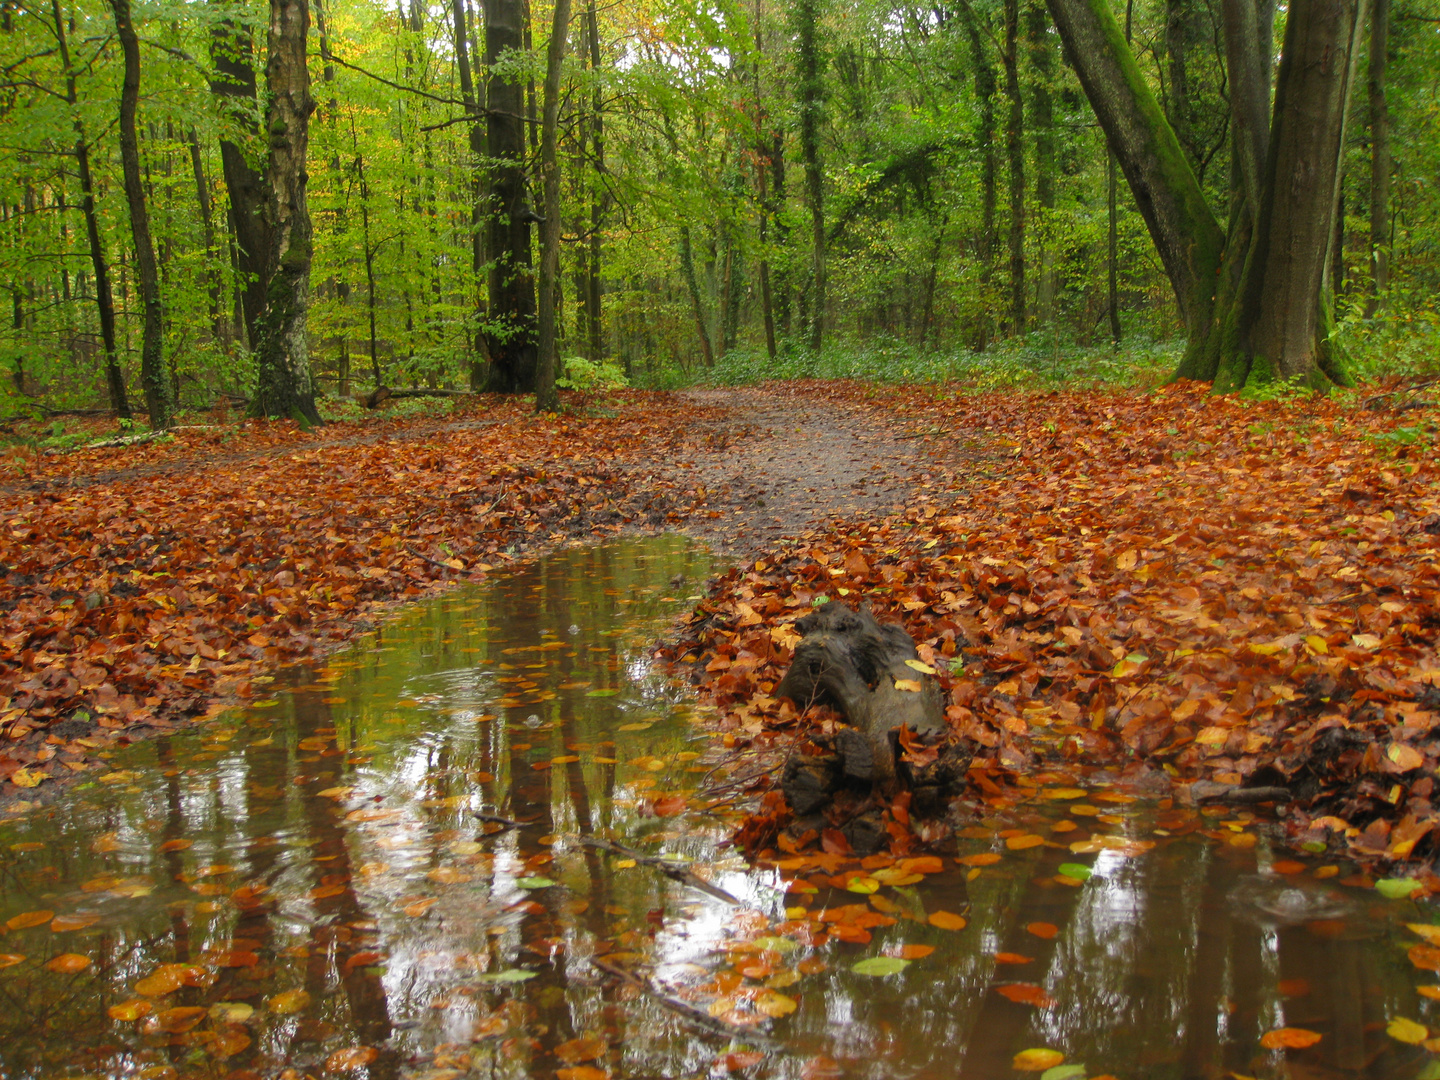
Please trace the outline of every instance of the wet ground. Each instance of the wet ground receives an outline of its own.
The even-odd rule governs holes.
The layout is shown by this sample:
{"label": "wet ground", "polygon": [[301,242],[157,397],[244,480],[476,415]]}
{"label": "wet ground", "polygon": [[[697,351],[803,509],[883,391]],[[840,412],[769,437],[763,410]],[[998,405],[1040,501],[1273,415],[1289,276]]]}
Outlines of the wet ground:
{"label": "wet ground", "polygon": [[1015,1076],[1017,1060],[1045,1078],[1440,1077],[1430,1038],[1440,952],[1404,924],[1430,924],[1432,911],[1358,887],[1351,865],[1271,851],[1263,822],[1233,810],[1214,817],[1139,799],[1076,772],[1035,776],[1029,797],[1003,813],[966,822],[942,851],[900,859],[788,854],[753,868],[722,846],[732,824],[722,795],[745,759],[705,734],[704,718],[650,662],[650,645],[695,599],[714,562],[689,541],[666,537],[562,550],[490,584],[450,593],[409,610],[319,670],[286,673],[266,697],[201,729],[113,753],[108,771],[52,808],[0,827],[0,1077],[325,1077],[742,1077],[989,1078]]}

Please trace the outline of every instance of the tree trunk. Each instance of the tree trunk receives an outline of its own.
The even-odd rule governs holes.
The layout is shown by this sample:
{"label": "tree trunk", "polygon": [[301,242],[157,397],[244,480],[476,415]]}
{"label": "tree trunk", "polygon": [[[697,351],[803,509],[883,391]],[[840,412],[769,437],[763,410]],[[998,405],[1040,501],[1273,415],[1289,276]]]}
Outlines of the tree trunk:
{"label": "tree trunk", "polygon": [[1112,344],[1118,346],[1122,340],[1122,327],[1119,314],[1118,279],[1118,193],[1116,159],[1114,151],[1107,147],[1106,155],[1107,177],[1107,313]]}
{"label": "tree trunk", "polygon": [[1048,327],[1054,320],[1057,289],[1055,247],[1052,235],[1055,204],[1056,139],[1051,91],[1055,73],[1055,59],[1049,33],[1049,19],[1042,0],[1030,0],[1027,10],[1027,32],[1034,80],[1031,91],[1031,110],[1035,149],[1035,200],[1040,212],[1039,229],[1040,264],[1037,288],[1037,320]]}
{"label": "tree trunk", "polygon": [[132,23],[129,0],[109,0],[123,57],[123,74],[120,103],[119,140],[124,187],[127,201],[143,310],[143,326],[141,360],[141,382],[152,429],[161,430],[172,426],[172,407],[170,387],[165,375],[163,351],[164,320],[158,268],[150,230],[148,209],[142,180],[136,124],[140,83],[139,41]]}
{"label": "tree trunk", "polygon": [[210,283],[209,289],[212,332],[216,340],[228,354],[230,347],[230,333],[225,311],[223,281],[216,264],[219,256],[213,220],[213,209],[208,185],[206,180],[201,150],[195,129],[191,128],[187,139],[196,189],[197,205],[200,213],[206,254],[206,276]]}
{"label": "tree trunk", "polygon": [[[453,41],[462,97],[466,110],[474,118],[467,126],[471,186],[471,207],[470,228],[472,273],[475,287],[475,308],[477,323],[482,322],[487,311],[481,277],[485,266],[486,197],[485,172],[482,164],[486,154],[485,131],[481,123],[480,97],[477,93],[470,64],[465,0],[452,0]],[[486,353],[484,332],[477,328],[470,352],[469,383],[472,391],[483,388],[486,375]]]}
{"label": "tree trunk", "polygon": [[[252,350],[258,347],[260,320],[266,304],[265,280],[275,240],[267,216],[267,193],[264,173],[253,166],[247,148],[230,139],[220,139],[222,171],[230,201],[230,221],[234,235],[241,304],[247,340]],[[213,22],[211,35],[212,91],[220,99],[221,113],[250,140],[259,143],[259,109],[251,27],[228,15]],[[229,6],[225,0],[211,0],[223,9]]]}
{"label": "tree trunk", "polygon": [[71,65],[65,21],[58,0],[50,0],[61,61],[65,74],[67,102],[75,116],[74,129],[76,135],[75,154],[82,195],[81,209],[85,222],[95,284],[97,310],[106,360],[105,365],[106,380],[111,404],[119,418],[129,420],[132,416],[127,396],[123,374],[120,368],[114,304],[109,274],[109,268],[98,220],[88,146],[82,121],[76,109],[78,102],[76,78]]}
{"label": "tree trunk", "polygon": [[[591,107],[591,139],[595,164],[596,182],[591,191],[589,252],[584,300],[589,337],[588,345],[589,359],[597,363],[603,359],[606,351],[603,322],[601,278],[602,238],[606,197],[603,192],[602,179],[605,169],[604,148],[603,89],[597,78],[593,92]],[[600,71],[601,57],[596,0],[588,0],[586,17],[591,75]]]}
{"label": "tree trunk", "polygon": [[811,213],[812,233],[812,287],[810,293],[809,348],[818,353],[822,347],[826,304],[826,240],[823,195],[823,174],[819,145],[819,132],[824,100],[823,65],[816,37],[819,0],[796,0],[794,14],[797,36],[797,101],[799,112],[799,139],[805,168],[806,190]]}
{"label": "tree trunk", "polygon": [[492,73],[504,52],[523,49],[524,0],[484,0],[487,77],[487,147],[492,173],[487,252],[489,259],[489,315],[485,339],[491,364],[487,389],[505,393],[526,393],[535,390],[537,370],[535,283],[531,259],[531,224],[536,216],[525,200],[525,84],[521,75]]}
{"label": "tree trunk", "polygon": [[752,68],[756,130],[755,158],[757,194],[759,206],[757,229],[759,255],[758,272],[762,317],[767,353],[772,361],[777,358],[774,314],[772,304],[770,269],[767,247],[769,219],[772,211],[768,195],[766,128],[767,115],[762,100],[761,71],[765,49],[760,0],[755,0],[752,17],[756,55],[756,61]]}
{"label": "tree trunk", "polygon": [[314,109],[306,60],[309,14],[307,0],[270,0],[266,77],[268,97],[265,128],[270,145],[267,173],[268,221],[273,241],[265,281],[266,306],[259,324],[256,347],[257,389],[251,409],[258,416],[290,417],[305,425],[321,423],[316,407],[309,360],[308,327],[312,232],[306,196],[307,178],[308,120]]}
{"label": "tree trunk", "polygon": [[1386,80],[1390,0],[1373,0],[1368,72],[1371,164],[1369,212],[1371,264],[1370,296],[1366,309],[1367,316],[1373,317],[1383,306],[1389,279],[1390,244],[1390,191],[1391,175],[1390,122],[1387,100]]}
{"label": "tree trunk", "polygon": [[708,322],[694,266],[690,227],[682,225],[679,230],[681,271],[690,298],[698,336],[701,343],[703,362],[706,369],[714,366],[714,354],[708,327]]}
{"label": "tree trunk", "polygon": [[542,250],[539,283],[539,308],[538,329],[539,367],[536,398],[536,411],[556,412],[559,407],[556,379],[557,375],[556,306],[561,236],[560,175],[557,147],[562,67],[569,24],[571,0],[555,0],[544,87],[540,158],[544,203],[544,222],[541,228]]}
{"label": "tree trunk", "polygon": [[981,303],[977,318],[974,349],[982,353],[988,346],[991,335],[991,307],[989,294],[994,272],[994,255],[997,243],[996,224],[997,201],[994,97],[997,87],[996,73],[980,34],[977,18],[970,4],[964,2],[959,9],[970,46],[974,75],[974,91],[978,105],[975,140],[980,159],[981,173],[981,226],[977,242]]}
{"label": "tree trunk", "polygon": [[1005,45],[1003,55],[1008,103],[1006,132],[1009,190],[1009,235],[1010,320],[1012,333],[1023,334],[1026,322],[1025,259],[1024,251],[1025,229],[1024,131],[1023,106],[1019,80],[1018,31],[1018,0],[1004,0]]}

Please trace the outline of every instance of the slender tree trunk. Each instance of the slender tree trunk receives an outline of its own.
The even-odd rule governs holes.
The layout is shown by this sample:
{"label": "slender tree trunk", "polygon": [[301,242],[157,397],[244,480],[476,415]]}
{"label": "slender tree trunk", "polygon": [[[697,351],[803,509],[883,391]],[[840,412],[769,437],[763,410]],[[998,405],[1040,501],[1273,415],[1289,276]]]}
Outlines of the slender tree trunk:
{"label": "slender tree trunk", "polygon": [[704,366],[709,368],[714,366],[714,354],[708,327],[708,322],[694,265],[690,227],[682,225],[679,229],[681,270],[690,298],[698,336],[700,340]]}
{"label": "slender tree trunk", "polygon": [[1024,334],[1026,322],[1025,255],[1024,251],[1026,218],[1024,164],[1024,111],[1019,79],[1018,28],[1019,19],[1018,0],[1004,0],[1005,43],[1003,56],[1008,104],[1006,131],[1009,187],[1009,235],[1010,321],[1013,334]]}
{"label": "slender tree trunk", "polygon": [[[241,306],[247,341],[252,350],[258,348],[260,319],[266,304],[265,280],[275,241],[266,213],[268,198],[264,173],[253,165],[247,147],[230,139],[220,139],[222,170],[230,202],[230,222],[235,242]],[[210,89],[220,100],[221,111],[248,141],[259,142],[259,111],[252,28],[240,20],[242,13],[226,0],[212,0],[226,15],[212,24],[210,49],[214,74]]]}
{"label": "slender tree trunk", "polygon": [[1386,87],[1390,6],[1390,0],[1372,0],[1373,10],[1371,25],[1368,80],[1371,158],[1369,213],[1371,264],[1370,298],[1365,313],[1372,318],[1383,306],[1389,279],[1390,245],[1390,195],[1391,173],[1390,124]]}
{"label": "slender tree trunk", "polygon": [[1122,328],[1119,313],[1118,274],[1118,199],[1117,164],[1114,152],[1107,146],[1106,156],[1107,170],[1107,312],[1111,341],[1117,346],[1122,342]]}
{"label": "slender tree trunk", "polygon": [[486,309],[484,290],[485,246],[488,196],[483,163],[487,150],[480,105],[482,95],[477,92],[470,64],[465,0],[452,0],[453,41],[462,96],[466,109],[473,117],[467,128],[471,185],[471,215],[470,219],[471,263],[475,289],[475,312],[477,327],[469,355],[469,385],[473,391],[484,387],[488,364],[488,353],[485,334],[478,326],[484,320]]}
{"label": "slender tree trunk", "polygon": [[1049,34],[1049,18],[1042,0],[1030,0],[1027,10],[1027,31],[1034,80],[1031,91],[1031,109],[1035,148],[1035,200],[1040,213],[1039,228],[1040,263],[1037,287],[1037,319],[1043,325],[1050,325],[1054,320],[1057,288],[1055,246],[1051,235],[1055,205],[1056,140],[1052,99],[1052,85],[1055,75],[1055,57]]}
{"label": "slender tree trunk", "polygon": [[109,0],[123,57],[123,76],[120,102],[119,139],[124,187],[126,195],[143,309],[143,328],[141,358],[141,380],[151,427],[158,430],[169,428],[173,420],[170,387],[165,375],[163,350],[164,320],[158,268],[150,230],[148,209],[142,179],[136,123],[140,84],[140,64],[139,43],[131,18],[129,0]]}
{"label": "slender tree trunk", "polygon": [[812,284],[809,308],[809,348],[817,352],[822,348],[826,306],[826,239],[823,194],[823,170],[820,156],[819,135],[824,99],[823,64],[817,39],[819,0],[796,0],[794,14],[797,36],[797,93],[799,112],[799,139],[805,168],[806,190],[811,212],[812,236]]}
{"label": "slender tree trunk", "polygon": [[992,330],[990,289],[993,279],[995,250],[997,245],[996,222],[997,198],[996,175],[998,170],[995,143],[996,122],[994,104],[997,82],[995,69],[981,36],[977,18],[970,3],[963,3],[959,10],[970,46],[974,76],[974,90],[978,106],[975,140],[981,166],[981,225],[977,243],[981,297],[973,344],[977,353],[988,349]]}
{"label": "slender tree trunk", "polygon": [[201,217],[203,238],[206,252],[206,276],[209,284],[210,309],[212,332],[216,340],[228,353],[230,346],[229,327],[225,312],[223,280],[216,264],[219,254],[213,220],[213,209],[197,132],[191,127],[187,141],[196,188],[197,206]]}
{"label": "slender tree trunk", "polygon": [[50,0],[60,55],[65,77],[67,100],[75,117],[74,130],[76,135],[75,154],[82,196],[81,207],[85,222],[95,285],[97,310],[105,358],[106,380],[112,407],[120,419],[131,419],[132,415],[120,366],[114,304],[109,275],[109,267],[99,226],[88,146],[82,121],[76,108],[78,103],[76,78],[72,68],[65,22],[58,0]]}
{"label": "slender tree trunk", "polygon": [[270,0],[270,20],[267,38],[267,102],[265,127],[270,149],[266,180],[269,198],[268,220],[274,240],[265,277],[266,302],[256,346],[257,390],[251,408],[256,416],[289,416],[304,425],[321,423],[316,407],[309,360],[308,315],[312,253],[312,230],[306,195],[309,118],[314,109],[306,60],[309,13],[307,0]]}
{"label": "slender tree trunk", "polygon": [[544,87],[540,157],[544,203],[544,222],[541,228],[542,249],[539,285],[538,338],[539,362],[535,411],[558,412],[556,318],[561,236],[560,169],[557,150],[562,68],[569,25],[571,0],[555,0]]}
{"label": "slender tree trunk", "polygon": [[[487,321],[487,350],[492,364],[487,388],[503,393],[523,393],[535,390],[537,359],[535,316],[536,302],[531,256],[531,224],[536,215],[526,203],[525,83],[522,76],[491,73],[487,79],[487,145],[492,177],[487,254],[489,258],[489,317]],[[505,52],[524,48],[524,0],[484,0],[487,69],[492,71]]]}
{"label": "slender tree trunk", "polygon": [[756,56],[756,61],[752,68],[756,130],[755,158],[757,191],[759,207],[757,229],[759,253],[758,276],[767,355],[773,360],[777,357],[774,315],[772,304],[770,270],[767,245],[769,220],[772,212],[768,197],[767,168],[766,123],[768,119],[762,100],[761,71],[765,50],[760,0],[755,0],[752,15]]}
{"label": "slender tree trunk", "polygon": [[[786,199],[786,177],[783,133],[777,128],[772,134],[772,141],[768,161],[771,170],[770,215],[775,227],[775,244],[783,251],[789,242],[789,227],[778,214]],[[775,271],[777,281],[771,297],[778,312],[781,332],[787,341],[792,331],[792,283],[789,271],[782,266]]]}
{"label": "slender tree trunk", "polygon": [[[1166,115],[1182,148],[1186,151],[1193,167],[1196,163],[1195,149],[1191,133],[1188,58],[1191,25],[1193,18],[1191,0],[1165,0],[1165,59],[1169,85],[1166,100]],[[1127,24],[1129,10],[1127,5]]]}
{"label": "slender tree trunk", "polygon": [[[604,148],[603,90],[597,78],[592,97],[591,110],[591,139],[595,164],[596,182],[591,191],[589,253],[584,299],[589,337],[589,359],[595,362],[602,360],[606,352],[603,322],[601,278],[602,234],[606,201],[603,188],[603,177],[605,169]],[[592,74],[600,72],[601,54],[596,0],[589,0],[586,13],[590,67]]]}

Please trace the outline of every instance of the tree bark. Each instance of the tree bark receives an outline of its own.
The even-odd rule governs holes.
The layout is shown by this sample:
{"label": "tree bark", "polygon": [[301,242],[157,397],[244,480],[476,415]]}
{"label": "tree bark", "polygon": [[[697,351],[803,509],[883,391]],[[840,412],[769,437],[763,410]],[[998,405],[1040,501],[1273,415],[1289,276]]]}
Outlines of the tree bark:
{"label": "tree bark", "polygon": [[488,201],[483,163],[486,153],[485,135],[480,108],[481,95],[477,93],[470,64],[465,0],[452,0],[453,39],[462,98],[466,109],[475,118],[467,126],[467,138],[470,155],[471,197],[470,235],[472,272],[475,286],[475,311],[477,326],[470,354],[469,383],[473,391],[483,387],[487,373],[485,333],[477,327],[485,319],[486,307],[482,276],[485,265],[486,209]]}
{"label": "tree bark", "polygon": [[306,169],[309,118],[314,109],[306,60],[309,13],[307,0],[270,0],[266,76],[268,100],[264,125],[269,143],[269,159],[266,173],[267,219],[273,241],[265,279],[265,308],[258,327],[257,358],[257,389],[251,408],[254,415],[292,418],[304,425],[321,423],[316,407],[309,360],[308,315],[312,253],[312,231],[306,195],[308,176]]}
{"label": "tree bark", "polygon": [[996,223],[997,195],[996,181],[997,167],[994,100],[997,84],[995,69],[981,37],[977,18],[969,3],[962,3],[959,9],[970,46],[974,76],[974,91],[978,105],[975,140],[980,157],[981,175],[981,224],[977,244],[981,301],[977,317],[974,347],[977,352],[985,352],[991,338],[990,291],[994,269],[994,255],[997,244]]}
{"label": "tree bark", "polygon": [[810,292],[808,345],[816,353],[822,348],[826,305],[826,240],[822,165],[819,146],[819,133],[824,101],[823,64],[816,38],[819,0],[796,0],[794,15],[797,37],[797,102],[799,113],[799,138],[805,173],[807,198],[810,205],[812,230],[812,286]]}
{"label": "tree bark", "polygon": [[1387,73],[1390,0],[1373,0],[1370,41],[1368,80],[1371,158],[1369,214],[1371,262],[1370,296],[1366,308],[1366,316],[1373,317],[1383,306],[1389,279],[1390,243],[1390,199],[1391,169],[1390,128],[1386,83]]}
{"label": "tree bark", "polygon": [[504,53],[523,49],[524,0],[485,0],[484,6],[487,77],[487,148],[492,170],[487,253],[489,260],[489,314],[486,331],[486,343],[491,365],[487,388],[501,393],[527,393],[535,390],[537,370],[535,283],[531,258],[531,223],[536,215],[525,203],[525,143],[526,91],[520,76],[492,73]]}
{"label": "tree bark", "polygon": [[561,235],[560,198],[560,170],[557,149],[562,67],[569,25],[571,0],[555,0],[544,87],[540,157],[544,204],[544,222],[541,227],[542,250],[539,283],[538,341],[539,363],[535,411],[558,412],[559,402],[556,386],[557,356],[556,325],[556,303]]}
{"label": "tree bark", "polygon": [[1008,106],[1006,130],[1009,206],[1009,224],[1008,237],[1010,293],[1009,313],[1012,333],[1023,334],[1026,321],[1025,260],[1024,248],[1026,219],[1024,163],[1024,112],[1019,77],[1018,30],[1019,19],[1018,0],[1004,0],[1004,51],[1002,57],[1005,71]]}
{"label": "tree bark", "polygon": [[1035,149],[1035,200],[1040,213],[1039,228],[1040,265],[1037,286],[1037,320],[1048,327],[1054,320],[1057,289],[1055,248],[1052,235],[1055,204],[1056,140],[1052,99],[1052,84],[1055,74],[1055,59],[1049,33],[1049,19],[1042,0],[1030,0],[1027,10],[1027,34],[1034,80],[1031,90],[1031,110]]}
{"label": "tree bark", "polygon": [[679,230],[681,272],[691,301],[693,315],[701,345],[704,366],[709,368],[714,366],[714,353],[708,328],[708,321],[694,266],[691,234],[688,226],[682,225]]}
{"label": "tree bark", "polygon": [[[222,171],[230,202],[230,222],[235,241],[236,267],[240,276],[240,299],[247,342],[253,351],[259,341],[259,325],[266,303],[265,281],[274,243],[271,224],[267,218],[267,193],[264,173],[253,166],[246,147],[230,139],[220,139]],[[260,144],[258,99],[252,29],[232,14],[216,20],[211,31],[212,91],[220,100],[221,111],[253,144]],[[229,7],[227,0],[211,0],[222,8]]]}
{"label": "tree bark", "polygon": [[[602,235],[606,200],[603,191],[603,176],[605,169],[604,148],[603,90],[597,78],[593,92],[590,112],[591,134],[596,181],[591,191],[589,253],[586,270],[587,279],[584,300],[589,338],[588,343],[589,359],[597,363],[603,359],[606,351],[603,322],[601,272],[603,244]],[[596,0],[589,0],[586,14],[591,75],[600,71],[601,55]]]}
{"label": "tree bark", "polygon": [[88,145],[82,120],[77,109],[78,102],[76,78],[72,67],[64,18],[58,0],[51,0],[51,7],[66,85],[66,99],[74,115],[75,155],[82,196],[81,207],[85,222],[95,284],[97,310],[104,352],[106,380],[111,404],[120,419],[133,418],[119,361],[114,304],[107,259],[98,220]]}
{"label": "tree bark", "polygon": [[136,123],[140,84],[140,64],[139,43],[132,21],[129,0],[109,0],[123,57],[123,75],[120,101],[119,138],[124,188],[126,195],[143,311],[141,363],[141,381],[152,430],[168,429],[172,422],[172,403],[169,383],[165,376],[163,349],[164,318],[158,268],[150,230],[148,209],[142,179]]}

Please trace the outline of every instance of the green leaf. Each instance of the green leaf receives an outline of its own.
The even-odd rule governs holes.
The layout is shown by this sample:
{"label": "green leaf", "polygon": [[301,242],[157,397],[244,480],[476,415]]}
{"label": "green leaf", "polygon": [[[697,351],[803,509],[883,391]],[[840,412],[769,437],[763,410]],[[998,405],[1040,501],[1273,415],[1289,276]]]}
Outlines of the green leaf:
{"label": "green leaf", "polygon": [[851,969],[855,973],[863,975],[880,977],[901,973],[911,962],[901,958],[880,956],[868,958],[860,961],[853,965]]}
{"label": "green leaf", "polygon": [[558,884],[554,880],[541,876],[530,876],[516,879],[515,884],[523,889],[540,889],[550,887]]}
{"label": "green leaf", "polygon": [[1440,1061],[1432,1060],[1418,1073],[1415,1076],[1415,1080],[1440,1080]]}
{"label": "green leaf", "polygon": [[1040,1080],[1084,1080],[1087,1075],[1087,1070],[1083,1064],[1071,1063],[1052,1067],[1044,1071],[1040,1076]]}
{"label": "green leaf", "polygon": [[1403,899],[1424,888],[1422,883],[1414,879],[1406,878],[1389,878],[1376,881],[1375,890],[1388,899]]}
{"label": "green leaf", "polygon": [[798,943],[794,939],[777,936],[768,936],[755,939],[754,944],[764,951],[772,951],[782,953],[789,953],[798,948]]}
{"label": "green leaf", "polygon": [[517,983],[526,981],[536,976],[537,972],[516,968],[506,970],[496,973],[491,973],[478,976],[479,981],[494,983]]}
{"label": "green leaf", "polygon": [[1084,864],[1074,863],[1067,863],[1059,865],[1059,874],[1081,881],[1088,881],[1093,875],[1093,870]]}
{"label": "green leaf", "polygon": [[617,688],[602,688],[588,691],[585,696],[591,698],[612,697],[618,695],[619,691]]}

